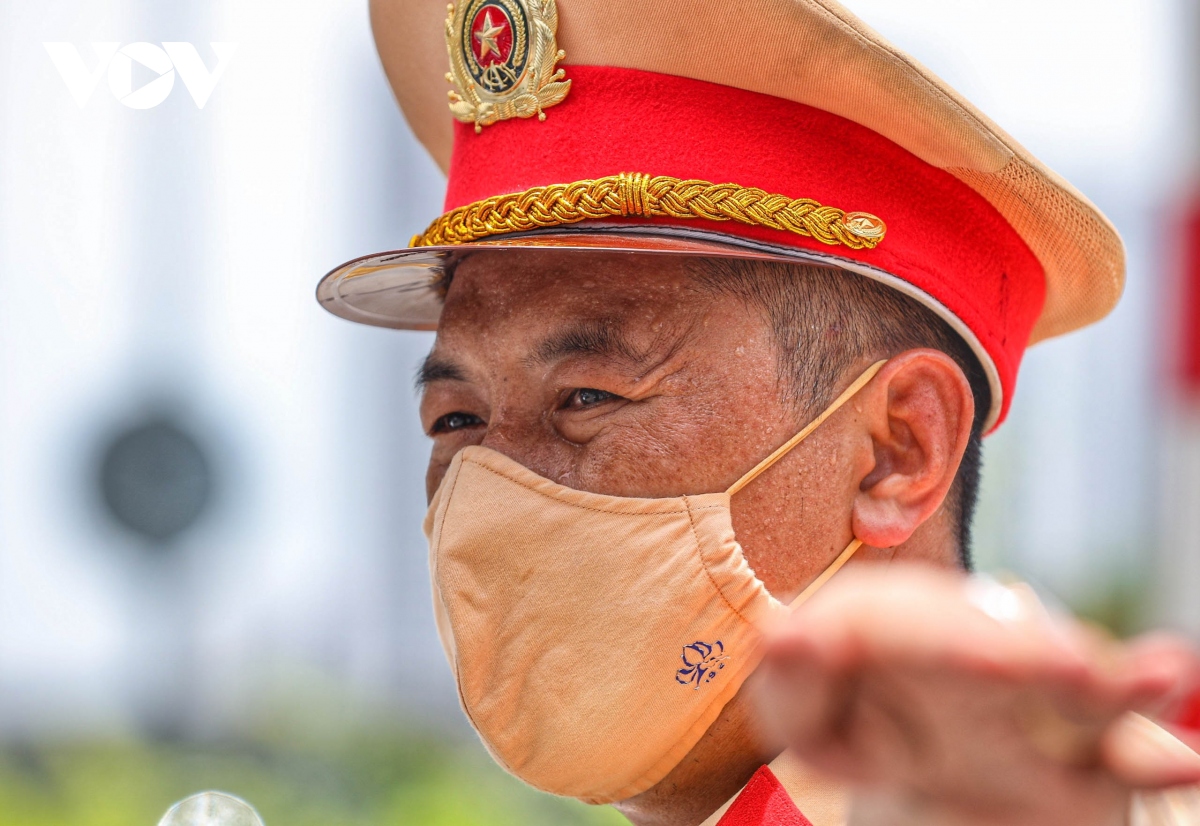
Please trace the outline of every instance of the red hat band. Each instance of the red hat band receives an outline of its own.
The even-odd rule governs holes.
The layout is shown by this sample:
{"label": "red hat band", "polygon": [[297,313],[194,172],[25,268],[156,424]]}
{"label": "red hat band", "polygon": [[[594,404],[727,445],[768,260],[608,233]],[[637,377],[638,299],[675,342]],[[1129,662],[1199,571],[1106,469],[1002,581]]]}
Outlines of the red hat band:
{"label": "red hat band", "polygon": [[526,193],[533,189],[620,176],[642,182],[651,179],[752,188],[780,205],[797,198],[824,207],[774,220],[758,213],[721,219],[646,212],[638,202],[608,213],[543,218],[540,225],[557,225],[587,219],[590,227],[648,225],[700,230],[775,249],[812,254],[897,287],[938,312],[970,343],[985,365],[999,406],[989,418],[993,427],[1007,414],[1021,358],[1045,299],[1044,269],[1021,237],[990,203],[948,172],[932,166],[880,134],[844,118],[807,105],[718,84],[640,70],[591,66],[566,66],[575,90],[541,120],[530,118],[499,122],[476,133],[471,124],[457,123],[446,200],[447,212],[499,196]]}

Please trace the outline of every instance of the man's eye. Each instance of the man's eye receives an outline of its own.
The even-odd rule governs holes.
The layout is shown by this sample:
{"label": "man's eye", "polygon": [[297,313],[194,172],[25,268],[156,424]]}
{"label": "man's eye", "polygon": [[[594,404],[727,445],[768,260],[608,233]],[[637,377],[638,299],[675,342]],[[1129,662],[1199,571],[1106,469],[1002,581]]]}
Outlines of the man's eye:
{"label": "man's eye", "polygon": [[582,388],[574,391],[563,405],[564,409],[576,409],[594,406],[609,401],[621,398],[615,394],[600,390],[589,388]]}
{"label": "man's eye", "polygon": [[478,416],[462,412],[453,412],[437,419],[431,429],[431,435],[450,432],[470,427],[482,425],[483,421]]}

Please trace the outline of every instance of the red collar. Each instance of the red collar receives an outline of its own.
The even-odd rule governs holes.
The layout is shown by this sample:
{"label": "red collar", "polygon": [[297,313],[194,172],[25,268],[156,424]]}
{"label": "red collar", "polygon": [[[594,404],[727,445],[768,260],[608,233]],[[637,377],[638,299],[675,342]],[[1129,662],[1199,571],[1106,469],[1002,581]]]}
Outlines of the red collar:
{"label": "red collar", "polygon": [[1193,734],[1200,733],[1200,691],[1196,691],[1187,701],[1178,721],[1179,725],[1192,730]]}
{"label": "red collar", "polygon": [[767,765],[763,766],[754,775],[725,814],[718,822],[717,826],[812,826],[811,822],[801,813],[786,790]]}

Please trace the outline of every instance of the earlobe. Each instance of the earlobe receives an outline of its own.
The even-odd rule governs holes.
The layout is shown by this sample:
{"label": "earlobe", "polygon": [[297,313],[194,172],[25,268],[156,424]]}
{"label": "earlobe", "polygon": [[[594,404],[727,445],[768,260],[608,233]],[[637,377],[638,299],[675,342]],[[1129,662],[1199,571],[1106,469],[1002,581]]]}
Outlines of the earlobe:
{"label": "earlobe", "polygon": [[853,504],[852,517],[855,536],[868,545],[885,549],[904,543],[943,503],[952,485],[970,436],[974,412],[974,397],[964,373],[950,357],[938,350],[923,349],[907,351],[892,359],[862,394],[861,422],[864,450],[869,440],[871,455],[862,465],[870,469],[863,475]]}

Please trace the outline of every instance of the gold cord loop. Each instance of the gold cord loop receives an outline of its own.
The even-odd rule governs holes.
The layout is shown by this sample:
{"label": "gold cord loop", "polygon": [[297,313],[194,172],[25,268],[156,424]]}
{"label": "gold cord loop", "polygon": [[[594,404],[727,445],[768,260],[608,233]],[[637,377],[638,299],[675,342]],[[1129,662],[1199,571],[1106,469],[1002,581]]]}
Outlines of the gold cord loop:
{"label": "gold cord loop", "polygon": [[700,180],[685,180],[664,176],[653,177],[640,173],[624,173],[603,178],[532,188],[522,193],[495,196],[453,210],[436,219],[424,233],[413,237],[411,247],[451,245],[466,243],[496,235],[578,223],[582,221],[615,217],[646,217],[699,218],[716,221],[728,221],[786,231],[832,245],[843,245],[851,249],[874,249],[886,235],[885,223],[869,213],[850,212],[822,205],[810,199],[797,199],[731,183],[716,184]]}

